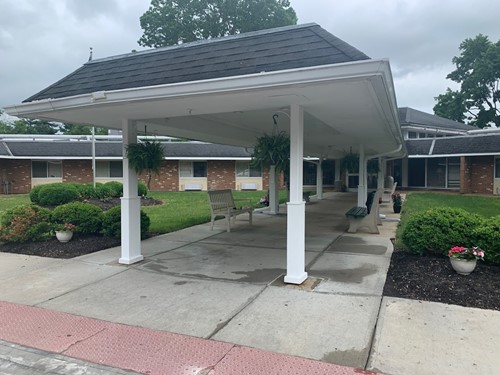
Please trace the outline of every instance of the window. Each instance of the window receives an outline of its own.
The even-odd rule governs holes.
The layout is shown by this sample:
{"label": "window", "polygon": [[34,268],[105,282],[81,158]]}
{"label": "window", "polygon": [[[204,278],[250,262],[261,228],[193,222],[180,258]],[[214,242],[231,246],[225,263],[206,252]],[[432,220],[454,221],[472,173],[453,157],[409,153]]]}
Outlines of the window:
{"label": "window", "polygon": [[105,178],[123,178],[123,166],[122,161],[96,161],[96,177]]}
{"label": "window", "polygon": [[32,161],[32,178],[58,178],[62,177],[62,163],[59,161]]}
{"label": "window", "polygon": [[495,178],[500,178],[500,157],[496,157],[495,160]]}
{"label": "window", "polygon": [[207,177],[207,163],[205,162],[179,161],[179,176],[187,178],[192,177]]}
{"label": "window", "polygon": [[410,132],[412,131],[408,132],[408,138],[417,138],[417,133],[415,132]]}
{"label": "window", "polygon": [[253,166],[251,162],[247,161],[236,161],[236,177],[261,177],[262,173],[261,170],[261,166]]}

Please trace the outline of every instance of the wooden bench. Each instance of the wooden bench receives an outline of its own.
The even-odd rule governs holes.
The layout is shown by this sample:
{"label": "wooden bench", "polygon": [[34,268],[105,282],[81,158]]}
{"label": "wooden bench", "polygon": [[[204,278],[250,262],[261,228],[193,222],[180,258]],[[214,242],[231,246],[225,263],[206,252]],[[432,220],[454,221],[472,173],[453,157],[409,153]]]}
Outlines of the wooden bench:
{"label": "wooden bench", "polygon": [[213,230],[216,217],[224,217],[227,222],[227,232],[230,232],[231,228],[231,217],[235,221],[237,215],[245,213],[249,213],[249,222],[252,226],[252,220],[253,208],[250,200],[246,200],[246,205],[236,204],[230,189],[226,189],[224,190],[212,190],[208,191],[208,198],[211,211],[211,229]]}
{"label": "wooden bench", "polygon": [[348,233],[356,233],[359,228],[364,228],[368,229],[369,233],[374,233],[378,234],[379,232],[377,225],[380,221],[379,216],[379,201],[382,194],[382,190],[377,190],[372,197],[372,201],[366,203],[368,203],[367,207],[353,207],[346,212],[345,214],[349,222],[349,226]]}

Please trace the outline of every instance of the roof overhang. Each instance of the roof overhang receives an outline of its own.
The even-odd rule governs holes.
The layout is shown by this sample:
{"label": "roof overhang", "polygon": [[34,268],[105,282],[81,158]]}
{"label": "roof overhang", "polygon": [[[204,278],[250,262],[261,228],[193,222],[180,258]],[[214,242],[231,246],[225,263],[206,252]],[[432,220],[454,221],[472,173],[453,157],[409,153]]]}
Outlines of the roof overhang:
{"label": "roof overhang", "polygon": [[164,135],[238,146],[251,147],[264,132],[271,133],[273,129],[273,115],[278,114],[277,123],[279,130],[289,131],[289,108],[293,103],[304,107],[304,154],[308,156],[339,157],[351,150],[356,153],[360,145],[364,145],[366,156],[388,154],[392,157],[403,157],[406,153],[398,118],[396,100],[389,62],[385,60],[365,60],[362,61],[215,79],[92,93],[57,99],[48,99],[5,107],[6,112],[10,115],[71,123],[87,124],[101,127],[121,129],[124,119],[137,121],[139,131],[146,129],[148,134]]}

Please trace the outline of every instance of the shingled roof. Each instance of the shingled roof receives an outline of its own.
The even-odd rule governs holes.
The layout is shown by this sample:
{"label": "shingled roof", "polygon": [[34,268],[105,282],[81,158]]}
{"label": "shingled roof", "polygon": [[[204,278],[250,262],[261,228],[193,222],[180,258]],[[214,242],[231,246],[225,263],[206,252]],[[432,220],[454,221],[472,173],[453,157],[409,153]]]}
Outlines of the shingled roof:
{"label": "shingled roof", "polygon": [[450,137],[418,139],[407,140],[406,145],[409,157],[447,156],[448,155],[500,155],[500,134],[480,134],[478,135],[458,136]]}
{"label": "shingled roof", "polygon": [[[92,142],[88,141],[0,141],[0,156],[11,158],[22,158],[26,159],[47,158],[54,158],[58,159],[71,158],[80,158],[84,159],[92,157]],[[244,148],[231,146],[194,142],[162,142],[166,159],[186,159],[190,158],[199,159],[210,159],[214,160],[232,158],[236,159],[241,158],[247,158],[251,157],[252,151]],[[122,146],[121,142],[98,141],[96,144],[96,157],[101,158],[122,158]]]}
{"label": "shingled roof", "polygon": [[259,31],[239,35],[196,42],[132,53],[88,62],[74,72],[52,85],[23,101],[28,102],[51,98],[60,98],[96,92],[203,80],[260,73],[348,62],[369,59],[367,55],[329,33],[316,24],[306,24]]}
{"label": "shingled roof", "polygon": [[452,131],[463,131],[464,133],[469,130],[478,129],[476,127],[451,120],[435,115],[427,113],[406,107],[397,108],[401,127],[413,125]]}

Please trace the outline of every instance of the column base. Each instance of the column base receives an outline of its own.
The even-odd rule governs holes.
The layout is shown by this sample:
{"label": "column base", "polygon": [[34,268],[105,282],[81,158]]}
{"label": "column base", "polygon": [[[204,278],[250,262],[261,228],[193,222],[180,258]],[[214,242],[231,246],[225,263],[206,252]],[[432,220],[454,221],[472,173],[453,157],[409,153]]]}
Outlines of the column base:
{"label": "column base", "polygon": [[144,256],[140,255],[129,259],[130,258],[120,258],[118,261],[118,263],[128,265],[140,262],[140,261],[144,260]]}
{"label": "column base", "polygon": [[303,283],[308,277],[308,273],[306,272],[302,273],[304,274],[298,275],[286,275],[284,278],[284,282],[286,283],[299,285]]}

